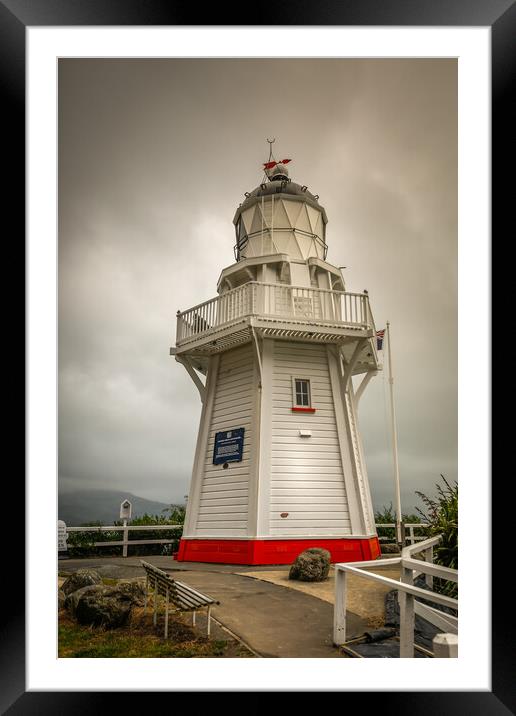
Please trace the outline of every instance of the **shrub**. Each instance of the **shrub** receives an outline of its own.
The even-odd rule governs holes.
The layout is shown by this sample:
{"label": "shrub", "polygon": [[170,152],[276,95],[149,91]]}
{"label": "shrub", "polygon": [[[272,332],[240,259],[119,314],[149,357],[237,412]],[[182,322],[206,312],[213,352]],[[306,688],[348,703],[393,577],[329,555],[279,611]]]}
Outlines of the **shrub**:
{"label": "shrub", "polygon": [[[392,503],[392,501],[388,507],[384,505],[381,510],[377,510],[375,513],[375,523],[380,524],[395,524],[396,520],[396,515]],[[420,524],[421,520],[420,516],[415,514],[406,514],[402,514],[402,521],[405,523]],[[379,527],[380,537],[385,537],[394,541],[395,539],[395,528],[383,528]],[[418,529],[414,536],[426,536],[428,530],[424,529]]]}
{"label": "shrub", "polygon": [[[151,515],[146,513],[127,522],[131,526],[149,525],[149,530],[129,531],[129,542],[143,540],[172,538],[172,543],[165,545],[159,543],[143,545],[128,545],[128,555],[137,556],[168,554],[177,551],[183,530],[151,530],[154,525],[183,525],[186,507],[172,505],[162,511],[170,514],[160,515]],[[120,531],[112,531],[102,532],[98,529],[101,525],[99,521],[82,524],[81,527],[91,527],[91,531],[83,532],[73,532],[68,534],[68,549],[70,557],[84,557],[101,555],[105,556],[120,555],[123,548],[119,545],[100,547],[95,547],[94,542],[112,542],[120,541],[124,534]],[[123,525],[123,520],[115,520],[113,524],[118,527]]]}
{"label": "shrub", "polygon": [[[437,499],[433,499],[418,491],[416,493],[422,500],[426,508],[426,513],[417,508],[422,517],[429,523],[429,536],[443,535],[440,544],[434,548],[434,562],[443,566],[458,570],[458,484],[450,485],[443,475],[441,475],[444,486],[436,482],[437,494]],[[435,588],[442,593],[456,598],[458,593],[457,584],[446,580],[434,579]]]}

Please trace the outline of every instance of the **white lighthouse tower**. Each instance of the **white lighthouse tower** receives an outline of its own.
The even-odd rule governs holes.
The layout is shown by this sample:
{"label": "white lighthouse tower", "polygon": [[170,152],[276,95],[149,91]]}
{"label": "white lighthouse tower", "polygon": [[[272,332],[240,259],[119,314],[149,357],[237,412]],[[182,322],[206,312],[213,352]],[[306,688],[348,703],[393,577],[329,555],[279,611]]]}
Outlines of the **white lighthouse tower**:
{"label": "white lighthouse tower", "polygon": [[357,417],[358,402],[366,385],[379,368],[376,346],[376,333],[367,294],[346,293],[341,270],[327,262],[326,213],[315,194],[289,178],[286,160],[276,161],[271,154],[262,184],[246,194],[233,219],[236,229],[235,262],[221,271],[216,297],[177,314],[176,360],[184,365],[200,393],[202,408],[184,529],[178,560],[243,564],[290,564],[306,547],[322,547],[330,551],[333,561],[373,560],[380,552]]}

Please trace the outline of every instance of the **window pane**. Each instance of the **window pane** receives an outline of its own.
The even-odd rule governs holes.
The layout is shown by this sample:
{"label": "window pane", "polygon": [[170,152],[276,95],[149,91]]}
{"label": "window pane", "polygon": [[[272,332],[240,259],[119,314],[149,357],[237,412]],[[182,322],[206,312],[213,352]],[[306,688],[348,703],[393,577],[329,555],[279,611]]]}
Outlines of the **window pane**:
{"label": "window pane", "polygon": [[296,405],[306,407],[310,407],[310,401],[309,397],[310,393],[309,388],[309,381],[305,380],[301,380],[295,379],[295,397]]}

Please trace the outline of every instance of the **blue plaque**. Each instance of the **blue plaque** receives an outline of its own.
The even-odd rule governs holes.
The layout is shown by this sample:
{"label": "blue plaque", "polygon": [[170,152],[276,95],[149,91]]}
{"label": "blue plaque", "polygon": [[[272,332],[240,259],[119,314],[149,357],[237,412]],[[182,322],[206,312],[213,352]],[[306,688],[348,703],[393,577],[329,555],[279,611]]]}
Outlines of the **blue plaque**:
{"label": "blue plaque", "polygon": [[215,440],[213,458],[213,464],[217,465],[234,461],[241,461],[243,452],[244,434],[245,428],[237,428],[232,430],[219,432],[215,433]]}

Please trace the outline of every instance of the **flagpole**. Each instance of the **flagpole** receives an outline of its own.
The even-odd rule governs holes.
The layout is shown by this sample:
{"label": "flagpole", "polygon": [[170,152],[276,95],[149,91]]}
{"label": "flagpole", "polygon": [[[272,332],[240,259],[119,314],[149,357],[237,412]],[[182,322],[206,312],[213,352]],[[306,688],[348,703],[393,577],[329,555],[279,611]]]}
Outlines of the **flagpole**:
{"label": "flagpole", "polygon": [[391,335],[390,332],[390,324],[387,320],[386,327],[388,346],[389,378],[390,393],[391,413],[392,435],[393,458],[394,474],[396,509],[396,539],[400,548],[404,545],[404,526],[402,523],[402,519],[399,472],[399,466],[397,444],[397,432],[395,410],[393,385],[394,381],[392,371]]}

